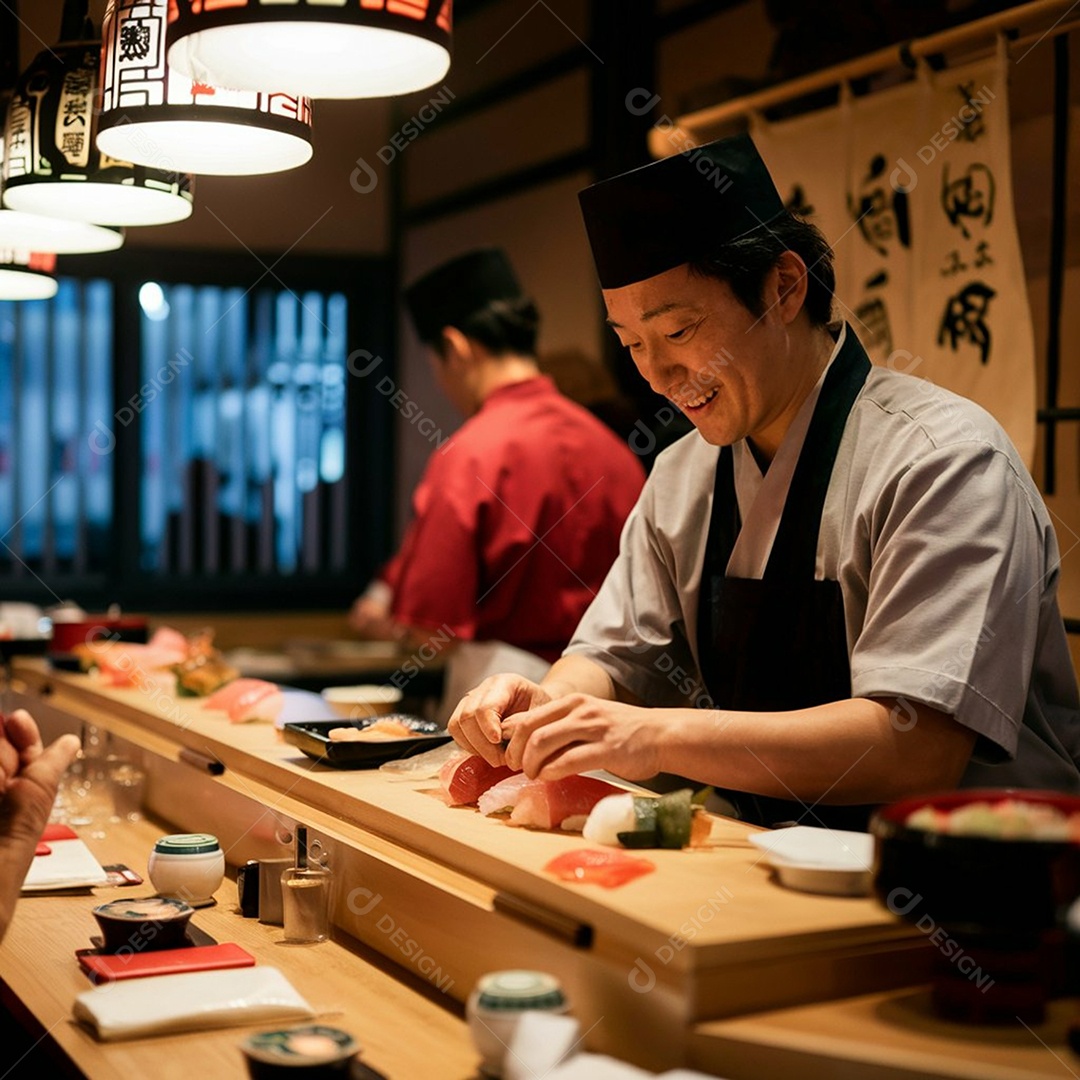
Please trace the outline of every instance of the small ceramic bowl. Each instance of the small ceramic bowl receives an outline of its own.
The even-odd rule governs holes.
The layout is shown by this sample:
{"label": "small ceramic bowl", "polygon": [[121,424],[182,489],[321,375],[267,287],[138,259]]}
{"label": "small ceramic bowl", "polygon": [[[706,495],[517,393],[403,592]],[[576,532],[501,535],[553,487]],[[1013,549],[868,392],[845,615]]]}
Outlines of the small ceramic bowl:
{"label": "small ceramic bowl", "polygon": [[524,1012],[537,1011],[564,1014],[570,1010],[558,979],[544,972],[514,969],[494,972],[481,976],[467,1000],[466,1019],[476,1048],[481,1056],[480,1071],[483,1075],[496,1078],[501,1077],[505,1058],[516,1028]]}
{"label": "small ceramic bowl", "polygon": [[329,687],[322,690],[321,696],[334,712],[346,719],[358,719],[389,714],[395,711],[402,699],[402,692],[396,687],[372,685],[364,685]]}
{"label": "small ceramic bowl", "polygon": [[225,858],[217,837],[207,833],[190,833],[163,836],[157,840],[148,860],[148,875],[159,895],[183,901],[194,907],[204,907],[214,903],[214,894],[223,883],[225,871]]}
{"label": "small ceramic bowl", "polygon": [[241,1046],[251,1080],[272,1080],[283,1077],[293,1080],[319,1077],[344,1076],[359,1048],[356,1042],[348,1033],[336,1028],[313,1024],[293,1028],[256,1033],[244,1040]]}
{"label": "small ceramic bowl", "polygon": [[187,927],[194,909],[182,901],[166,898],[153,897],[143,899],[117,900],[95,907],[92,912],[102,931],[105,951],[110,953],[150,951],[180,947],[184,944]]}

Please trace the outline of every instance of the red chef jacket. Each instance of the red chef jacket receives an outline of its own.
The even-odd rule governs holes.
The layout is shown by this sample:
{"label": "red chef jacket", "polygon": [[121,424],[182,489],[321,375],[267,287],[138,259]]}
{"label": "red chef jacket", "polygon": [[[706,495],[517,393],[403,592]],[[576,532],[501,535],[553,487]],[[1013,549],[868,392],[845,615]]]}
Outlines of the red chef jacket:
{"label": "red chef jacket", "polygon": [[433,630],[447,626],[462,640],[499,640],[553,661],[561,654],[617,555],[621,528],[643,485],[644,470],[630,448],[585,409],[562,396],[549,378],[541,376],[498,388],[445,444],[432,453],[413,499],[414,516],[398,553],[381,574],[393,590],[392,615],[407,625]]}

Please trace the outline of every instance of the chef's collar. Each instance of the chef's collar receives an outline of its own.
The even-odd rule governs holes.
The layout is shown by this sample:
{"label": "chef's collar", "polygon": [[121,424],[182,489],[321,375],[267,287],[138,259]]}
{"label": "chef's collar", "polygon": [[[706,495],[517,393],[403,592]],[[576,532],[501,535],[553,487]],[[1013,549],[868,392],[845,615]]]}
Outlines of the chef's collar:
{"label": "chef's collar", "polygon": [[738,135],[675,155],[590,186],[578,195],[602,289],[612,289],[629,285],[706,256],[722,244],[755,231],[784,211],[784,206],[764,162],[749,135]]}
{"label": "chef's collar", "polygon": [[419,337],[426,342],[437,342],[444,326],[460,326],[493,301],[520,299],[524,294],[507,257],[500,248],[484,248],[462,255],[440,266],[419,279],[406,289],[404,298]]}

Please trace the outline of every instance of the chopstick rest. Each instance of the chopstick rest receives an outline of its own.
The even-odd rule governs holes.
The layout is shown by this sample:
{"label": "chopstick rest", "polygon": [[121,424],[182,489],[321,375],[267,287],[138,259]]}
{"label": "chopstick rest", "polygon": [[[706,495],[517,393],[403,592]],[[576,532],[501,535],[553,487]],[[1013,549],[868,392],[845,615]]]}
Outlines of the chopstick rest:
{"label": "chopstick rest", "polygon": [[90,1027],[101,1041],[107,1041],[169,1033],[310,1018],[315,1015],[314,1010],[278,969],[258,966],[250,968],[149,977],[127,982],[117,982],[81,993],[75,998],[73,1017]]}

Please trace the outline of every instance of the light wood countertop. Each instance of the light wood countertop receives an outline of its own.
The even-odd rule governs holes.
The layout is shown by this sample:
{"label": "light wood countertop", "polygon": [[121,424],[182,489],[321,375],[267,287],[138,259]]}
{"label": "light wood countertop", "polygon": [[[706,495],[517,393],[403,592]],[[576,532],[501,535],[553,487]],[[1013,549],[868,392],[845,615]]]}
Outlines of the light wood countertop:
{"label": "light wood countertop", "polygon": [[[221,942],[236,942],[256,957],[257,964],[278,967],[321,1016],[318,1021],[348,1031],[360,1043],[363,1061],[390,1077],[442,1076],[463,1079],[475,1075],[476,1056],[458,1004],[419,980],[410,980],[378,954],[338,932],[335,940],[312,945],[285,945],[282,929],[241,917],[236,908],[236,883],[227,878],[216,894],[217,905],[196,911],[192,922]],[[73,954],[99,932],[90,909],[112,899],[152,895],[148,880],[143,886],[95,889],[91,895],[24,895],[0,949],[0,978],[86,1076],[94,1080],[110,1080],[122,1076],[183,1080],[236,1080],[247,1075],[238,1045],[248,1033],[276,1025],[263,1025],[104,1043],[70,1019],[74,997],[91,986]],[[145,875],[146,856],[164,829],[159,825],[145,821],[108,826],[106,838],[95,840],[80,834],[102,863],[123,862]]]}

